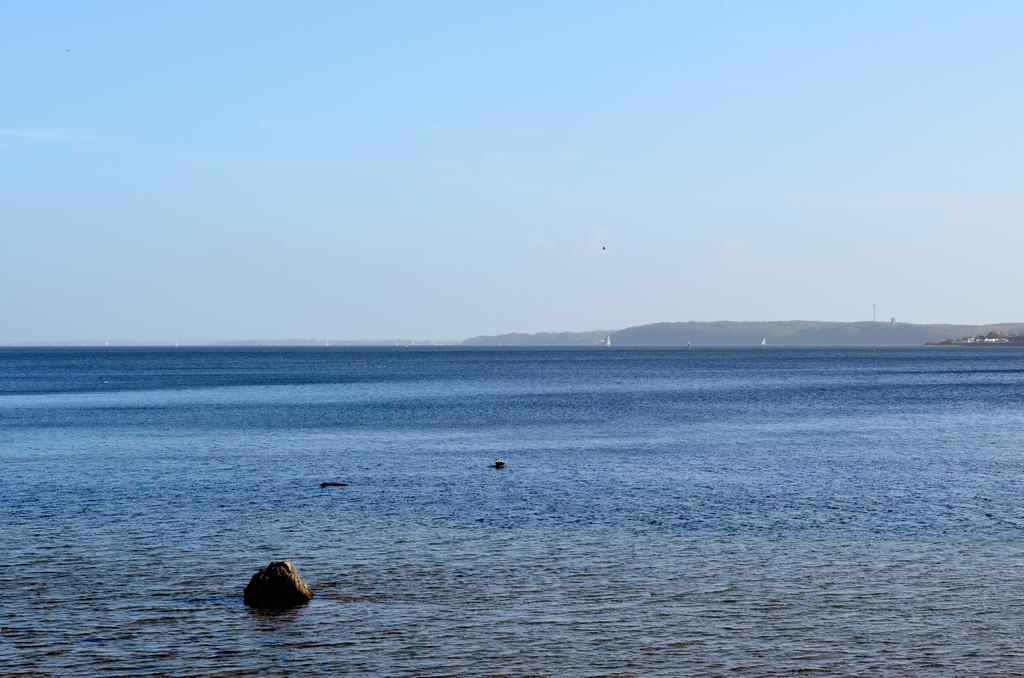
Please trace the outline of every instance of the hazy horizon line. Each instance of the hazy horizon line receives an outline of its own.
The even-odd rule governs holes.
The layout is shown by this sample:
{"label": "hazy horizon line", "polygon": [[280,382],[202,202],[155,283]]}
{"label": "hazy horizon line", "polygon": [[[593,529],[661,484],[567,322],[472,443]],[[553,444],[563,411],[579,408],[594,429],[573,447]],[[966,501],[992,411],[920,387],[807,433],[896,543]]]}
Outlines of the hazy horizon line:
{"label": "hazy horizon line", "polygon": [[713,320],[657,321],[613,329],[514,331],[481,333],[461,338],[436,339],[388,338],[332,339],[312,337],[183,340],[151,339],[77,339],[63,340],[41,339],[32,340],[0,341],[0,347],[102,347],[106,346],[135,347],[144,347],[289,346],[450,346],[459,345],[471,339],[512,335],[528,335],[584,334],[605,332],[613,333],[635,328],[669,324],[725,324],[816,323],[838,325],[877,325],[929,326],[944,325],[968,328],[983,328],[1024,324],[1024,321],[1004,321],[981,323],[943,322],[912,322],[894,321],[890,318],[881,320],[834,321],[830,320]]}

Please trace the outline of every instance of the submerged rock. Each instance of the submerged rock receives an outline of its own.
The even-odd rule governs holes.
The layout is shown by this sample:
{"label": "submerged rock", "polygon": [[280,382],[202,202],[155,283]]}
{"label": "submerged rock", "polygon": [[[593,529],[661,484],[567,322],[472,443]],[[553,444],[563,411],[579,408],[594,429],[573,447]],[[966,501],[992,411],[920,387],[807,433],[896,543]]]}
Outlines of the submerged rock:
{"label": "submerged rock", "polygon": [[324,482],[320,483],[320,488],[335,487],[345,487],[349,484],[342,482],[327,481],[329,482]]}
{"label": "submerged rock", "polygon": [[257,572],[251,579],[244,591],[244,601],[246,605],[259,608],[285,608],[305,604],[313,597],[313,593],[298,574],[292,564],[287,561],[275,561]]}

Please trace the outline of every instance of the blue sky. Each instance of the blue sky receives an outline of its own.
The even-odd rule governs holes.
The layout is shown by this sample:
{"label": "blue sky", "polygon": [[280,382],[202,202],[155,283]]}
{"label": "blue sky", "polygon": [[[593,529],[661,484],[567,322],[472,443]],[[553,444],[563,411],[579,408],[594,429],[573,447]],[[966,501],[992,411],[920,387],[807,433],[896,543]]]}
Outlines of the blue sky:
{"label": "blue sky", "polygon": [[36,3],[0,5],[0,341],[124,338],[194,341],[240,338],[456,338],[488,332],[614,328],[654,321],[737,319],[867,320],[876,300],[880,317],[919,322],[1024,321],[1017,281],[1024,244],[1024,89],[1024,3],[863,2],[425,3]]}

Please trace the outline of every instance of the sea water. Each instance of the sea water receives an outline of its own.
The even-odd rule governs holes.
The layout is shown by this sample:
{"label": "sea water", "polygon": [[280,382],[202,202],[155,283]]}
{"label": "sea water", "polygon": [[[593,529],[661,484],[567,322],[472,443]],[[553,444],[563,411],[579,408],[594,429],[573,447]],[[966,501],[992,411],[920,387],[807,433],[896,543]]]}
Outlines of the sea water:
{"label": "sea water", "polygon": [[[383,674],[701,674],[723,672],[1023,672],[1024,622],[1024,351],[1007,348],[796,350],[770,347],[750,350],[336,349],[2,349],[0,357],[0,673],[256,674],[369,672]],[[290,559],[316,594],[309,606],[275,614],[249,610],[240,593],[255,570],[275,559]]]}

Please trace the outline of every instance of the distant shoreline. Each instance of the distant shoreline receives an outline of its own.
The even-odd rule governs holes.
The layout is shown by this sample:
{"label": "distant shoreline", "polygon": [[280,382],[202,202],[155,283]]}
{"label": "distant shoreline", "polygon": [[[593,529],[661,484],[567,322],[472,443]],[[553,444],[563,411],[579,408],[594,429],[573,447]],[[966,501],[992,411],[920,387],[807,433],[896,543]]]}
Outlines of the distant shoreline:
{"label": "distant shoreline", "polygon": [[911,347],[947,341],[955,337],[977,336],[995,332],[1005,336],[1024,334],[1024,323],[1003,323],[987,325],[927,324],[900,323],[893,319],[887,322],[771,321],[666,322],[630,327],[619,330],[597,330],[581,332],[539,333],[532,334],[518,333],[474,337],[465,341],[464,345],[487,346],[600,346],[609,339],[615,347],[757,346],[764,342],[767,346],[812,347],[896,346]]}
{"label": "distant shoreline", "polygon": [[144,344],[122,345],[0,345],[0,353],[37,352],[73,353],[77,351],[94,353],[173,352],[189,353],[250,352],[256,353],[273,351],[341,353],[380,352],[396,353],[463,352],[592,352],[599,353],[646,352],[685,352],[730,351],[739,352],[754,351],[771,352],[787,350],[819,351],[836,350],[853,351],[931,349],[1024,349],[1024,344],[947,344],[932,342],[918,345],[894,344],[887,345],[841,344],[818,345],[806,344],[777,344],[764,346],[715,344],[686,346],[652,345],[632,345],[609,348],[601,346],[563,345],[417,345],[404,346],[384,345],[360,345],[334,346],[270,344],[250,345],[187,345],[176,346]]}
{"label": "distant shoreline", "polygon": [[[611,330],[606,329],[572,332],[515,333],[476,336],[463,340],[370,339],[352,340],[307,338],[189,342],[114,340],[29,341],[2,343],[0,347],[72,348],[135,347],[160,348],[286,348],[386,348],[523,347],[549,348],[562,347],[606,347],[608,342],[615,348],[757,347],[763,344],[769,347],[909,347],[931,345],[959,345],[960,338],[985,336],[993,332],[1003,337],[1024,336],[1024,322],[981,325],[926,324],[862,321],[858,322],[798,321],[761,321],[663,322]],[[979,341],[968,343],[965,338],[962,345],[1008,345],[1007,343],[989,344]]]}
{"label": "distant shoreline", "polygon": [[977,342],[929,342],[925,344],[926,347],[949,348],[1024,348],[1024,342],[1007,342],[999,343]]}

